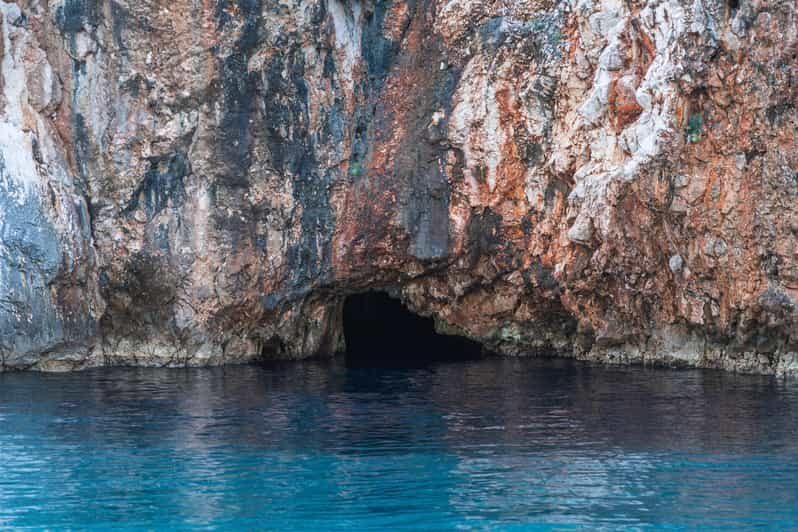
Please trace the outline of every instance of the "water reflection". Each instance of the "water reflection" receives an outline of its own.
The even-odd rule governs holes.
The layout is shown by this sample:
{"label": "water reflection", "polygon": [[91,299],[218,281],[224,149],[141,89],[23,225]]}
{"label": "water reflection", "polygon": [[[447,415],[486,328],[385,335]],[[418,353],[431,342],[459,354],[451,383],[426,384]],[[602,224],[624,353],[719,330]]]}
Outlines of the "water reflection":
{"label": "water reflection", "polygon": [[798,395],[793,384],[768,378],[730,375],[716,372],[603,368],[558,361],[493,359],[404,370],[347,368],[341,361],[194,370],[114,369],[62,375],[0,373],[0,526],[71,528],[148,527],[364,529],[439,528],[528,525],[604,528],[660,526],[691,528],[708,523],[721,529],[798,526],[798,442],[796,438]]}

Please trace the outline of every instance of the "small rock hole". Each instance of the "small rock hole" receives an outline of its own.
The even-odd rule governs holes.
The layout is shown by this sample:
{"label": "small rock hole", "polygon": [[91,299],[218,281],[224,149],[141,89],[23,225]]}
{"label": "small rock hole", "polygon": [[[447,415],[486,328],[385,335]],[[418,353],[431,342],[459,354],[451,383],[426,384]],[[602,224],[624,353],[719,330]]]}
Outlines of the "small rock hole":
{"label": "small rock hole", "polygon": [[351,367],[421,367],[436,363],[478,359],[483,356],[483,349],[480,343],[461,336],[445,335],[435,331],[434,320],[414,314],[399,301],[382,292],[368,292],[349,296],[344,302],[343,322],[346,345],[346,364]]}

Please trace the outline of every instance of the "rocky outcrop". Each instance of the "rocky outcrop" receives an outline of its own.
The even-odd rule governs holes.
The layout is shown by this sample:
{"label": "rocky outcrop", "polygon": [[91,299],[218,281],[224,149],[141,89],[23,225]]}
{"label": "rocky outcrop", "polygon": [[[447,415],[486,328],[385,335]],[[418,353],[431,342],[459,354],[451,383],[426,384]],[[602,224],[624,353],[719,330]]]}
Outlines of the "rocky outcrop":
{"label": "rocky outcrop", "polygon": [[341,0],[25,0],[0,4],[2,15],[2,71],[0,107],[0,358],[3,368],[69,369],[108,364],[193,365],[327,354],[343,349],[342,310],[346,296],[367,290],[389,291],[421,315],[434,316],[441,331],[467,336],[502,354],[559,355],[612,362],[677,364],[769,373],[798,372],[798,110],[798,6],[776,0],[413,0],[409,1]]}

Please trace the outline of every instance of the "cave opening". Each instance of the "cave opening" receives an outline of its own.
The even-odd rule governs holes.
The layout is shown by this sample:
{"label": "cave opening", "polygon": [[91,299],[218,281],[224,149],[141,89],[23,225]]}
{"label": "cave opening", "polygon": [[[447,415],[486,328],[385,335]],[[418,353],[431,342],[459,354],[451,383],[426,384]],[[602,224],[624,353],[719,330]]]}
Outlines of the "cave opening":
{"label": "cave opening", "polygon": [[485,353],[480,343],[461,336],[447,335],[436,332],[433,319],[420,316],[410,311],[398,300],[383,292],[367,292],[348,296],[344,302],[343,315],[343,324],[346,347],[346,365],[354,367],[418,367],[439,363],[481,359]]}

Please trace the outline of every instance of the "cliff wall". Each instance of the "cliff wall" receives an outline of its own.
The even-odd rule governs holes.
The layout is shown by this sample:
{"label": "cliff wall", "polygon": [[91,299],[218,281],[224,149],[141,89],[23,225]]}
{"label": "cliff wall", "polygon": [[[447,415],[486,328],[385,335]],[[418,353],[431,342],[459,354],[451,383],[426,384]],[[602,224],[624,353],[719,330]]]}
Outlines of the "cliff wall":
{"label": "cliff wall", "polygon": [[676,364],[768,373],[798,372],[798,8],[794,1],[760,0],[170,0],[23,0],[0,4],[0,360],[3,368],[59,370],[111,364],[198,365],[331,353],[343,349],[342,309],[345,296],[367,290],[386,290],[421,315],[434,316],[439,330],[469,337],[500,353],[523,355],[560,355],[612,362]]}

